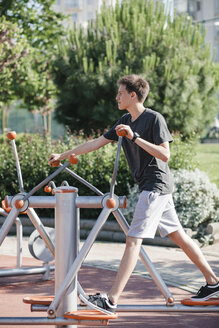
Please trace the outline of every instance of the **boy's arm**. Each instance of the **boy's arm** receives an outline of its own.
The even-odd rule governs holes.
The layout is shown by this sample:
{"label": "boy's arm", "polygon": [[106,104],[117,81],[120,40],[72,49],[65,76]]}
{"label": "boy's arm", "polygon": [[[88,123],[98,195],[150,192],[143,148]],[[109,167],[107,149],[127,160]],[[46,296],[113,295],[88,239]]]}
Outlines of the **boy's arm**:
{"label": "boy's arm", "polygon": [[113,141],[108,139],[107,140],[104,136],[100,136],[100,137],[90,140],[83,144],[78,146],[77,147],[73,149],[60,154],[51,154],[49,158],[49,165],[53,165],[51,164],[56,161],[61,161],[69,157],[73,154],[76,156],[87,153],[91,152],[100,148]]}
{"label": "boy's arm", "polygon": [[[139,137],[139,138],[136,139],[135,143],[142,148],[147,152],[153,156],[167,163],[170,157],[169,142],[164,142],[159,145],[153,144]],[[115,128],[117,132],[118,131],[125,130],[126,132],[126,137],[132,140],[134,134],[130,127],[131,126],[120,124]]]}
{"label": "boy's arm", "polygon": [[146,151],[153,156],[167,163],[170,157],[169,142],[165,142],[158,145],[153,144],[141,138],[137,138],[135,142],[135,143]]}

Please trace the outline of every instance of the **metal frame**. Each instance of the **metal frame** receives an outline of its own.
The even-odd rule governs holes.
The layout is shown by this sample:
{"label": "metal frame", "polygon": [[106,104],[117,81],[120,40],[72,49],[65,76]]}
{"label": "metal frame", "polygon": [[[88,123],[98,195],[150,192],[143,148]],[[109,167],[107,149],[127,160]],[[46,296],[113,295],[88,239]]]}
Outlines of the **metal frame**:
{"label": "metal frame", "polygon": [[[73,301],[73,307],[77,306],[76,301],[77,293],[87,296],[78,282],[76,285],[77,277],[77,273],[95,240],[98,233],[107,219],[112,212],[124,232],[127,236],[129,226],[119,208],[124,206],[124,198],[114,195],[114,189],[121,147],[123,137],[119,137],[116,159],[110,189],[110,193],[105,195],[99,190],[67,168],[70,163],[60,164],[58,169],[34,188],[28,194],[24,194],[21,179],[21,172],[18,174],[21,193],[12,198],[8,197],[8,202],[12,204],[12,209],[4,223],[0,231],[0,246],[11,226],[15,221],[18,214],[25,209],[30,219],[39,233],[52,254],[54,254],[54,246],[42,223],[33,209],[34,206],[39,207],[48,207],[55,208],[57,213],[56,224],[65,225],[67,212],[74,212],[67,219],[68,225],[73,223],[74,229],[66,229],[65,234],[69,234],[67,238],[67,254],[65,253],[66,243],[63,247],[63,235],[61,236],[59,227],[56,235],[59,247],[62,248],[62,255],[57,255],[63,262],[63,251],[65,255],[64,262],[60,265],[56,272],[55,278],[57,282],[55,296],[50,306],[33,306],[31,310],[38,311],[47,311],[47,318],[35,317],[28,318],[24,317],[14,318],[0,317],[0,325],[17,325],[28,324],[49,325],[53,324],[66,326],[78,324],[78,320],[66,319],[60,317],[70,304],[68,293],[74,292]],[[174,299],[164,282],[150,260],[141,246],[140,258],[160,291],[163,295],[166,301],[166,305],[119,305],[118,312],[178,312],[215,312],[219,311],[219,307],[215,306],[206,306],[191,307],[174,304]],[[65,186],[55,189],[55,202],[54,197],[40,198],[32,195],[39,189],[49,182],[64,169],[71,175],[97,193],[99,197],[91,197],[87,196],[83,198],[75,194],[69,196],[70,192],[59,193],[62,188],[67,189],[72,187]],[[77,227],[78,208],[85,206],[87,208],[93,208],[97,205],[100,206],[100,198],[102,210],[95,224],[79,252],[77,253],[78,238]],[[66,265],[72,246],[75,250],[72,263]],[[15,198],[23,201],[24,206],[18,210],[16,207]],[[115,204],[112,209],[108,204],[108,200],[113,199]],[[73,233],[74,239],[68,230]],[[19,171],[19,164],[16,169]],[[83,320],[83,325],[86,324]]]}
{"label": "metal frame", "polygon": [[[21,220],[17,216],[15,220],[16,228],[16,235],[17,239],[16,250],[16,268],[12,269],[1,269],[0,272],[0,277],[28,275],[41,274],[43,274],[42,279],[43,280],[49,280],[50,276],[50,270],[54,270],[54,266],[50,266],[49,262],[45,262],[44,261],[43,266],[29,267],[23,267],[22,264],[22,246],[23,232],[23,228]],[[0,215],[7,217],[8,213],[1,208],[0,209]]]}

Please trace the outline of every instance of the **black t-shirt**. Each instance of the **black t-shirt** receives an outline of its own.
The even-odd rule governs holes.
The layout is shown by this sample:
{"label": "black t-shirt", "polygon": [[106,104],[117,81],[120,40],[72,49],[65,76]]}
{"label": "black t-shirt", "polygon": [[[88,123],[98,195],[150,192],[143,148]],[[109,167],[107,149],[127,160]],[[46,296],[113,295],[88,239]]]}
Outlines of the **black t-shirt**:
{"label": "black t-shirt", "polygon": [[[135,181],[139,186],[140,191],[145,190],[158,192],[161,194],[165,194],[172,193],[173,189],[173,179],[167,163],[159,159],[154,157],[129,139],[123,136],[122,146],[125,154],[133,177]],[[103,134],[106,139],[118,141],[118,137],[115,130],[115,127],[120,124],[129,125],[133,132],[137,132],[141,138],[153,144],[159,145],[164,142],[172,142],[173,140],[171,135],[167,127],[165,120],[161,114],[157,112],[147,108],[135,121],[131,122],[131,115],[128,113],[122,116],[114,125],[110,130]]]}

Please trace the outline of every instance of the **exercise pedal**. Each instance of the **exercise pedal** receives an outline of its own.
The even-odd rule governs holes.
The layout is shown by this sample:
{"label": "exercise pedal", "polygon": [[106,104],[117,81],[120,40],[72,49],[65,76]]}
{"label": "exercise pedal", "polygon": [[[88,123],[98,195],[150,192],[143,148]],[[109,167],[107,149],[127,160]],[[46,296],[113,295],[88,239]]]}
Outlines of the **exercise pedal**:
{"label": "exercise pedal", "polygon": [[81,310],[69,312],[67,312],[64,314],[64,318],[67,319],[74,319],[78,321],[78,324],[83,324],[84,321],[97,321],[102,323],[102,325],[108,325],[108,322],[109,320],[118,318],[118,313],[113,313],[109,315],[107,314],[105,314],[97,310],[91,310],[87,309],[89,310]]}
{"label": "exercise pedal", "polygon": [[214,305],[219,306],[219,298],[211,298],[205,301],[193,301],[189,298],[181,300],[181,304],[189,306],[210,306]]}
{"label": "exercise pedal", "polygon": [[49,306],[52,302],[54,298],[54,296],[35,296],[33,297],[25,297],[24,296],[23,301],[25,304],[36,305],[47,305]]}
{"label": "exercise pedal", "polygon": [[[85,310],[82,310],[67,312],[64,314],[64,318],[67,319],[73,319],[77,320],[78,324],[78,325],[83,324],[87,321],[92,321],[92,322],[96,321],[101,323],[101,325],[108,325],[108,321],[112,319],[116,319],[119,315],[116,313],[109,314],[105,314],[97,310],[83,309]],[[24,297],[22,301],[26,304],[35,305],[42,305],[49,306],[52,302],[54,298],[54,296],[36,296],[32,297]]]}

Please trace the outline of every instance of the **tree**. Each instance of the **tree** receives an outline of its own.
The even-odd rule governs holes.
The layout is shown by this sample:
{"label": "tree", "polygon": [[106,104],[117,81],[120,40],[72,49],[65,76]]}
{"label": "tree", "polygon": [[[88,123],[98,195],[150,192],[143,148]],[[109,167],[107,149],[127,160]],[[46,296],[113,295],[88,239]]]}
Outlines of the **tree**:
{"label": "tree", "polygon": [[175,16],[173,23],[167,20],[162,5],[154,1],[148,0],[131,0],[117,3],[115,7],[109,7],[103,6],[95,21],[90,21],[86,31],[80,26],[76,26],[70,31],[67,42],[61,45],[59,57],[54,66],[55,81],[59,89],[58,105],[56,109],[56,115],[59,121],[68,125],[73,130],[85,129],[86,132],[99,128],[104,129],[122,114],[118,112],[115,100],[117,87],[116,82],[119,77],[124,74],[136,73],[141,75],[149,81],[151,90],[145,105],[162,113],[166,119],[170,129],[180,131],[188,135],[195,129],[201,131],[213,118],[217,110],[217,105],[216,93],[219,81],[218,68],[211,58],[210,47],[204,43],[204,34],[202,30],[202,26],[195,23],[188,16]]}
{"label": "tree", "polygon": [[18,82],[15,90],[18,98],[21,98],[30,111],[38,111],[42,114],[44,121],[44,129],[46,133],[48,129],[47,118],[48,115],[50,118],[51,111],[54,109],[55,97],[57,90],[54,84],[51,76],[52,62],[57,52],[59,39],[64,35],[63,20],[65,16],[60,13],[56,13],[51,7],[55,0],[39,0],[35,1],[27,0],[2,0],[0,4],[0,15],[12,23],[17,25],[22,32],[32,50],[31,55],[26,60],[26,64],[16,76]]}
{"label": "tree", "polygon": [[0,102],[2,105],[1,112],[2,110],[2,131],[3,133],[7,126],[7,110],[10,103],[15,97],[18,80],[15,79],[22,66],[25,67],[25,59],[28,54],[30,50],[26,38],[22,35],[22,31],[16,26],[17,25],[7,21],[4,17],[0,17]]}
{"label": "tree", "polygon": [[29,42],[31,46],[43,52],[49,49],[53,49],[53,51],[57,49],[57,43],[60,37],[63,36],[63,19],[67,17],[61,13],[56,12],[52,9],[52,5],[56,2],[53,0],[12,0],[1,0],[0,5],[0,16],[5,17],[9,21],[18,25],[22,29],[24,34]]}

